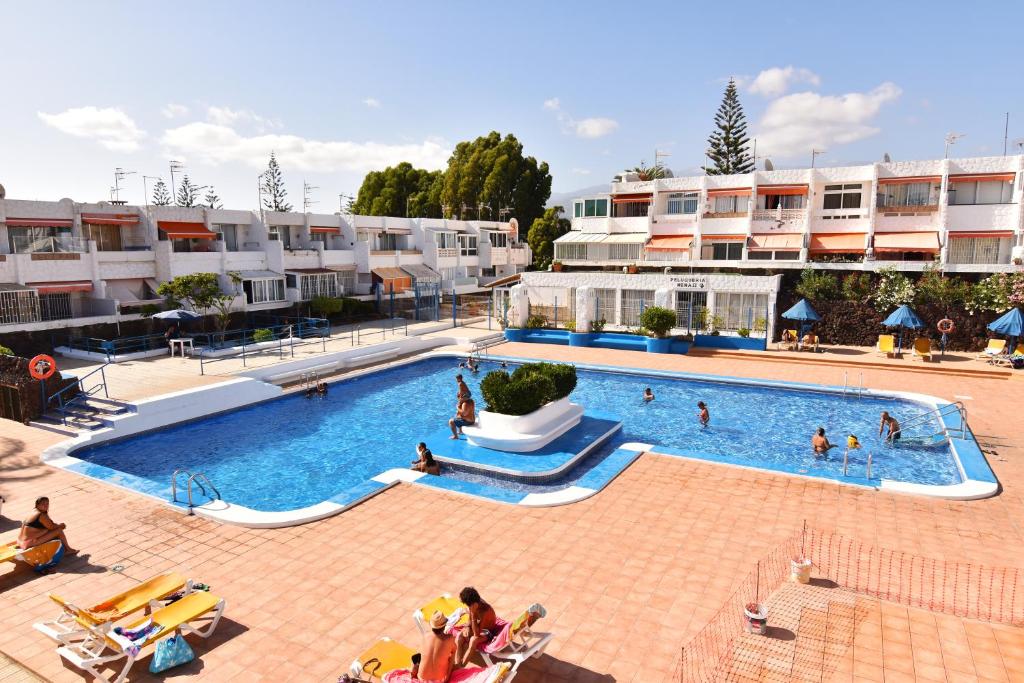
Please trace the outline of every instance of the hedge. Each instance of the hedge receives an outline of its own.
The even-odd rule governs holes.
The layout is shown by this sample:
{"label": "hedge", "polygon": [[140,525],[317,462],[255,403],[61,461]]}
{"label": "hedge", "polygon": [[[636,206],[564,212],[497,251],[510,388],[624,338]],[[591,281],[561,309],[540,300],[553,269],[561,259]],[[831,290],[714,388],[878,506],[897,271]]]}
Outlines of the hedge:
{"label": "hedge", "polygon": [[511,375],[503,370],[492,371],[486,375],[481,383],[481,391],[487,404],[487,411],[509,415],[523,415],[533,412],[549,402],[568,396],[575,388],[577,381],[575,366],[549,363],[530,363],[517,368]]}

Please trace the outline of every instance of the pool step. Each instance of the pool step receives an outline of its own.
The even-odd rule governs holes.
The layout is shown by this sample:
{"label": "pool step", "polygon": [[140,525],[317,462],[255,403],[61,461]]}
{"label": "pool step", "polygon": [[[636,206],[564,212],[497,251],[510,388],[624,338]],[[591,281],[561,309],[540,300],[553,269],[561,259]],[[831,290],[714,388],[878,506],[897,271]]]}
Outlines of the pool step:
{"label": "pool step", "polygon": [[111,426],[110,418],[130,413],[135,409],[129,404],[118,400],[101,397],[81,395],[66,405],[63,413],[56,409],[51,409],[31,424],[48,430],[66,434],[75,435],[82,431],[89,431]]}

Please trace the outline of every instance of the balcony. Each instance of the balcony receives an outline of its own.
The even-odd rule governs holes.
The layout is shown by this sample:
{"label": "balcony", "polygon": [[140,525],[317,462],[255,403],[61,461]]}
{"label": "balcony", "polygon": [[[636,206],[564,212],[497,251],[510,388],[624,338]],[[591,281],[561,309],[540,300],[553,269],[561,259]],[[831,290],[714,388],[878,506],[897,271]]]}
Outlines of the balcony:
{"label": "balcony", "polygon": [[877,214],[880,216],[928,216],[938,211],[938,205],[920,205],[918,206],[877,206]]}
{"label": "balcony", "polygon": [[1017,223],[1018,209],[1017,204],[980,204],[954,205],[950,204],[947,209],[946,220],[948,229],[952,230],[993,229],[1003,229],[1010,228]]}
{"label": "balcony", "polygon": [[[33,238],[23,235],[12,235],[10,239],[14,254],[54,254],[53,260],[62,260],[60,254],[79,254],[88,252],[88,244],[86,240],[69,236]],[[47,260],[45,257],[36,260]]]}
{"label": "balcony", "polygon": [[802,208],[800,209],[788,209],[778,208],[776,209],[755,209],[753,213],[753,221],[777,222],[804,222],[807,217],[807,210]]}
{"label": "balcony", "polygon": [[510,250],[510,264],[518,266],[525,266],[530,264],[530,253],[528,247],[522,245],[513,247]]}
{"label": "balcony", "polygon": [[457,258],[459,253],[459,249],[449,248],[436,248],[436,256],[439,258]]}
{"label": "balcony", "polygon": [[143,279],[156,277],[156,257],[151,251],[96,251],[93,256],[99,267],[99,278],[106,280]]}

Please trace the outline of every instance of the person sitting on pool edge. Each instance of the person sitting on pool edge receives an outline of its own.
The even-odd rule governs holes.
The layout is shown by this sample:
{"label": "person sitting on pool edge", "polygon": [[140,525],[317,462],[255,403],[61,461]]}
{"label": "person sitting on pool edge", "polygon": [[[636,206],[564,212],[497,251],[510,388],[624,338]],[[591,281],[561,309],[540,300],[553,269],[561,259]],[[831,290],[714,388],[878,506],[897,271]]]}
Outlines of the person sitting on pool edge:
{"label": "person sitting on pool edge", "polygon": [[411,463],[411,469],[418,472],[422,472],[437,476],[440,475],[440,466],[434,458],[431,452],[424,442],[420,442],[417,447],[417,451],[419,459]]}
{"label": "person sitting on pool edge", "polygon": [[49,507],[49,498],[44,496],[36,499],[33,513],[28,516],[22,523],[17,542],[18,548],[27,549],[40,545],[54,539],[59,539],[64,548],[67,555],[73,555],[80,552],[69,545],[65,534],[66,524],[53,522],[48,513]]}
{"label": "person sitting on pool edge", "polygon": [[457,649],[456,660],[459,666],[466,666],[474,652],[480,647],[489,642],[497,633],[497,616],[493,608],[483,600],[477,590],[472,587],[465,587],[460,591],[459,599],[468,609],[468,616],[469,620],[467,626],[460,629],[456,637]]}
{"label": "person sitting on pool edge", "polygon": [[837,446],[836,444],[831,444],[825,435],[825,427],[819,427],[812,439],[812,445],[815,455],[826,455],[828,451]]}
{"label": "person sitting on pool edge", "polygon": [[643,400],[646,402],[650,402],[654,400],[655,396],[652,391],[650,387],[644,389]]}
{"label": "person sitting on pool edge", "polygon": [[462,433],[463,426],[471,426],[475,424],[475,403],[471,397],[467,397],[459,401],[457,412],[455,417],[449,420],[449,425],[452,432],[452,439],[457,440]]}
{"label": "person sitting on pool edge", "polygon": [[706,405],[703,401],[698,401],[697,406],[699,410],[698,414],[698,418],[700,423],[702,427],[707,427],[709,423],[710,417],[709,411]]}
{"label": "person sitting on pool edge", "polygon": [[879,429],[879,436],[881,436],[887,427],[888,433],[885,440],[889,442],[895,442],[899,440],[901,435],[901,428],[898,421],[886,411],[881,412],[881,419]]}

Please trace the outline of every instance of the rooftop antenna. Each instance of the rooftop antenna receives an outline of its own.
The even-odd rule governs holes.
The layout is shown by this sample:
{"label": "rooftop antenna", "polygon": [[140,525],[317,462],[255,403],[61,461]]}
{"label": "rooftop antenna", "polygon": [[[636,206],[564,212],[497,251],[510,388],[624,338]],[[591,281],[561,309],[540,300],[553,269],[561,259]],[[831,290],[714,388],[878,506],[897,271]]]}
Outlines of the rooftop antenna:
{"label": "rooftop antenna", "polygon": [[505,206],[507,207],[500,207],[498,212],[499,216],[499,221],[502,222],[513,213],[512,207]]}
{"label": "rooftop antenna", "polygon": [[655,161],[653,166],[657,167],[661,165],[661,159],[671,156],[671,154],[667,152],[660,151],[655,147],[654,157]]}
{"label": "rooftop antenna", "polygon": [[171,195],[173,200],[177,203],[177,199],[175,183],[175,171],[181,171],[186,167],[182,162],[175,160],[170,160],[169,164],[172,189]]}
{"label": "rooftop antenna", "polygon": [[480,202],[477,207],[478,215],[478,220],[483,220],[482,215],[482,211],[486,208],[489,216],[492,216],[493,214],[490,204],[486,203]]}
{"label": "rooftop antenna", "polygon": [[112,201],[120,201],[120,182],[124,180],[127,175],[135,174],[137,172],[131,171],[126,171],[120,167],[116,167],[114,173],[115,183],[113,188]]}
{"label": "rooftop antenna", "polygon": [[311,191],[319,189],[319,187],[310,185],[304,178],[303,185],[303,212],[306,213],[310,205],[315,204],[320,202],[311,199]]}
{"label": "rooftop antenna", "polygon": [[1004,139],[1003,156],[1007,156],[1008,132],[1009,116],[1009,112],[1006,112],[1005,116],[1004,131]]}
{"label": "rooftop antenna", "polygon": [[460,221],[466,212],[469,207],[463,202],[461,205],[461,211],[459,217]]}
{"label": "rooftop antenna", "polygon": [[882,159],[883,163],[891,163],[892,160],[890,155],[887,151],[883,153],[883,157]]}
{"label": "rooftop antenna", "polygon": [[958,140],[967,134],[951,132],[945,136],[945,140],[944,159],[948,158],[949,149],[951,145],[955,144]]}
{"label": "rooftop antenna", "polygon": [[812,148],[811,153],[811,168],[813,169],[815,166],[815,160],[818,155],[824,154],[826,150],[820,150]]}

